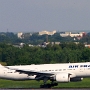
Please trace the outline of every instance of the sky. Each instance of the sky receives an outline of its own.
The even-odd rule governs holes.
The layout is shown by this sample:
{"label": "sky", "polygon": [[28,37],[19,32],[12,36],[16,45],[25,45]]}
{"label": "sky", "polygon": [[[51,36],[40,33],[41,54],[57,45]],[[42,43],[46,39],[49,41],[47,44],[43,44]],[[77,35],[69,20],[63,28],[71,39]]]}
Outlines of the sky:
{"label": "sky", "polygon": [[0,0],[0,32],[33,32],[37,32],[45,30],[49,31],[53,31],[54,30],[62,32],[63,31],[85,31],[90,30],[90,0]]}

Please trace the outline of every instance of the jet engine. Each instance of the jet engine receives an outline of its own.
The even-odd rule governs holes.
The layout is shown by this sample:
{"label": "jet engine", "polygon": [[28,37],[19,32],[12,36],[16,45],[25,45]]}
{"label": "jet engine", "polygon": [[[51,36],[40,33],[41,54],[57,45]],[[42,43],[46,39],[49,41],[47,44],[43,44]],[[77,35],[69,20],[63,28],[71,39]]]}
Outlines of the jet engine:
{"label": "jet engine", "polygon": [[84,80],[82,79],[84,78],[79,78],[75,77],[76,78],[71,78],[70,81],[75,82]]}
{"label": "jet engine", "polygon": [[70,77],[68,73],[60,73],[55,76],[55,80],[58,82],[70,82]]}

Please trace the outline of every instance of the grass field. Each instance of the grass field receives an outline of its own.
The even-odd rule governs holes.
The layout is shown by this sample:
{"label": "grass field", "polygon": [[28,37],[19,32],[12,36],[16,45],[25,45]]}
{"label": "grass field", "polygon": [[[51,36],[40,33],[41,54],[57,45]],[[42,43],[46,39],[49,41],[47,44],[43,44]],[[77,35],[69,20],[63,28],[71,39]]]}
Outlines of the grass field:
{"label": "grass field", "polygon": [[[34,80],[20,81],[16,81],[8,80],[0,79],[0,88],[39,88],[40,85],[44,83],[41,81],[39,82]],[[90,78],[84,78],[84,80],[80,82],[76,82],[64,83],[59,83],[58,86],[54,87],[55,88],[90,88]]]}

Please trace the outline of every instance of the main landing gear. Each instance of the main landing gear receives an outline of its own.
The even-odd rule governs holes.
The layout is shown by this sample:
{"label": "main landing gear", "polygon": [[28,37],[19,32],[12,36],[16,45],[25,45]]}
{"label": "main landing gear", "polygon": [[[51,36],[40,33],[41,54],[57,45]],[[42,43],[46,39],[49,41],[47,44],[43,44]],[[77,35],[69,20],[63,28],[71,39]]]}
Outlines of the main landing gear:
{"label": "main landing gear", "polygon": [[51,84],[46,83],[48,80],[48,78],[44,78],[44,81],[43,79],[44,84],[39,86],[41,87],[39,88],[50,88],[54,86],[57,86],[59,84],[55,82],[52,80],[50,81],[52,81]]}
{"label": "main landing gear", "polygon": [[54,86],[57,86],[59,84],[57,83],[52,83],[50,84],[46,84],[40,85],[40,88],[50,88]]}

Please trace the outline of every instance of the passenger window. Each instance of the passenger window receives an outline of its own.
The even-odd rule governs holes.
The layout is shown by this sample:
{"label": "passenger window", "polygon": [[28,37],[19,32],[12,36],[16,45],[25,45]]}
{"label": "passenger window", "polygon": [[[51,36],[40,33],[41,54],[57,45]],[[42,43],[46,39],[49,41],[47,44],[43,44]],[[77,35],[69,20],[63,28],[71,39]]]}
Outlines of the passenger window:
{"label": "passenger window", "polygon": [[84,65],[84,67],[87,67],[87,65]]}

